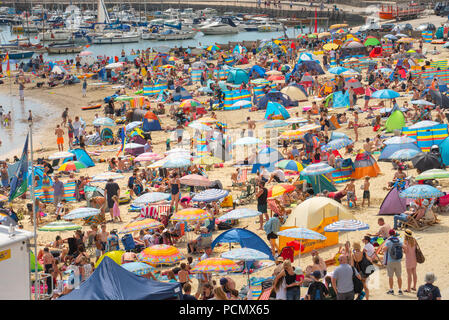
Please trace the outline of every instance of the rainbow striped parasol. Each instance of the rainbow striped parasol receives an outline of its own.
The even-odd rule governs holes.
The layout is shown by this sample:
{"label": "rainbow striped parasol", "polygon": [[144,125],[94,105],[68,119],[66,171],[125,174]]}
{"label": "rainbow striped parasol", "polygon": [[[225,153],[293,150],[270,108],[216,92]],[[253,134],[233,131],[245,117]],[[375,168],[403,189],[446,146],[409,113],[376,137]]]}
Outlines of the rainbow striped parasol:
{"label": "rainbow striped parasol", "polygon": [[223,258],[217,258],[208,258],[201,261],[190,271],[193,273],[213,273],[232,272],[236,272],[240,271],[241,267],[231,260]]}
{"label": "rainbow striped parasol", "polygon": [[173,264],[185,258],[183,256],[180,252],[176,247],[163,244],[159,245],[154,245],[147,248],[142,251],[138,254],[138,260],[154,266],[154,265],[169,264]]}
{"label": "rainbow striped parasol", "polygon": [[188,209],[184,209],[177,212],[171,217],[171,221],[201,221],[206,220],[211,218],[210,214],[206,211],[202,209],[196,208],[186,208]]}
{"label": "rainbow striped parasol", "polygon": [[139,221],[135,221],[131,222],[124,227],[119,233],[123,234],[124,233],[130,233],[136,231],[148,229],[157,229],[164,225],[163,224],[157,220],[148,218],[149,219],[144,219]]}
{"label": "rainbow striped parasol", "polygon": [[211,117],[204,117],[197,120],[197,121],[206,125],[211,126],[215,125],[218,121],[218,120]]}
{"label": "rainbow striped parasol", "polygon": [[77,161],[69,161],[71,162],[67,162],[62,165],[61,166],[58,170],[59,171],[75,171],[79,169],[87,168],[87,167],[84,163]]}
{"label": "rainbow striped parasol", "polygon": [[295,140],[300,139],[301,135],[302,137],[304,133],[298,130],[287,130],[281,134],[279,138],[285,140]]}

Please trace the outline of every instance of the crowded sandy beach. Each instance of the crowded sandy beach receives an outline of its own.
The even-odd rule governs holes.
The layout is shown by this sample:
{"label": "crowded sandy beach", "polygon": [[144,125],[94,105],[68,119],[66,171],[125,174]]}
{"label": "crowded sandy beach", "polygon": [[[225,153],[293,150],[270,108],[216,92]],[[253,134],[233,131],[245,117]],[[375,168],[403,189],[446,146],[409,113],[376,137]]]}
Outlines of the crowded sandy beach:
{"label": "crowded sandy beach", "polygon": [[[168,52],[135,49],[96,56],[87,47],[71,61],[50,62],[36,55],[13,71],[6,70],[4,58],[1,94],[23,101],[23,123],[38,122],[41,127],[33,136],[34,177],[28,170],[29,151],[22,154],[28,131],[21,132],[21,142],[2,156],[2,225],[13,225],[16,232],[37,230],[37,251],[30,247],[41,268],[38,273],[52,276],[41,280],[40,299],[92,299],[94,283],[106,269],[129,283],[165,288],[164,293],[147,295],[145,290],[122,294],[130,299],[239,300],[439,300],[448,297],[448,258],[440,252],[449,228],[447,205],[449,150],[447,80],[449,74],[446,17],[429,16],[407,21],[414,27],[431,20],[444,33],[440,39],[437,31],[415,36],[401,32],[367,33],[344,24],[330,26],[328,31],[254,42],[246,48],[242,43],[222,48],[218,44],[196,48],[172,47]],[[51,121],[28,114],[28,99],[48,105]],[[7,129],[9,106],[2,105],[2,126]],[[33,178],[24,192],[19,187],[24,176]],[[107,292],[95,292],[96,297],[111,299]]]}

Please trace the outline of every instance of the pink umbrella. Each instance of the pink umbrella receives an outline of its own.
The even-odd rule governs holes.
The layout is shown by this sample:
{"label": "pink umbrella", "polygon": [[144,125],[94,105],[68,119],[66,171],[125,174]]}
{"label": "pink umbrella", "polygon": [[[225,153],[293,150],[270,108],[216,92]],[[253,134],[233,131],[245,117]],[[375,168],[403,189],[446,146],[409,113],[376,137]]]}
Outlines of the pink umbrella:
{"label": "pink umbrella", "polygon": [[83,51],[78,55],[81,56],[88,56],[93,54],[93,52],[89,51]]}
{"label": "pink umbrella", "polygon": [[211,185],[211,181],[207,178],[203,176],[196,174],[190,174],[180,178],[180,182],[183,184],[191,186],[201,186],[208,187]]}
{"label": "pink umbrella", "polygon": [[135,161],[139,162],[142,161],[148,161],[159,160],[163,158],[164,157],[156,153],[151,152],[147,152],[141,154],[135,158]]}

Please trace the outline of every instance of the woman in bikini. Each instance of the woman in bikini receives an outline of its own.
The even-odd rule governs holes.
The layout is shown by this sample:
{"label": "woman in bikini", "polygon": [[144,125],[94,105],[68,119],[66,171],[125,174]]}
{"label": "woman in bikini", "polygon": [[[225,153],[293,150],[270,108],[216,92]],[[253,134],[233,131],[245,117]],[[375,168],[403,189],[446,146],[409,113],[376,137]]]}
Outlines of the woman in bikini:
{"label": "woman in bikini", "polygon": [[172,177],[169,181],[170,185],[171,195],[172,199],[171,200],[170,206],[173,207],[174,204],[174,211],[175,213],[178,209],[179,198],[180,186],[180,182],[179,177],[177,172],[176,172],[174,173],[173,173]]}

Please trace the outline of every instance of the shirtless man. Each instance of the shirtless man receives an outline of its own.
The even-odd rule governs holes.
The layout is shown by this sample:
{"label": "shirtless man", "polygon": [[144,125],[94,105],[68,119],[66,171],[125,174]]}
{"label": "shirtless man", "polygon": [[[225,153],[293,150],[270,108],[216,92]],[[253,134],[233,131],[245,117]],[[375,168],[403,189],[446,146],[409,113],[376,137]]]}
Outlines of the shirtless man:
{"label": "shirtless man", "polygon": [[101,250],[103,255],[105,253],[107,242],[107,240],[109,236],[109,232],[106,231],[106,224],[102,224],[101,226],[101,230],[99,234],[100,235],[100,239],[102,246]]}
{"label": "shirtless man", "polygon": [[363,207],[365,203],[365,200],[367,200],[368,206],[369,208],[370,204],[370,189],[369,191],[370,185],[370,181],[369,183],[370,177],[366,176],[364,181],[363,188],[363,200],[361,206]]}
{"label": "shirtless man", "polygon": [[60,151],[64,151],[64,137],[63,139],[64,132],[60,127],[59,123],[56,127],[55,132],[56,137],[57,135],[57,140],[58,150]]}
{"label": "shirtless man", "polygon": [[252,121],[250,117],[247,117],[248,127],[248,136],[251,137],[253,136],[253,130],[255,130],[256,126],[255,122],[253,119]]}
{"label": "shirtless man", "polygon": [[356,206],[355,189],[355,185],[354,183],[355,179],[351,179],[347,186],[346,186],[344,190],[347,192],[347,197],[348,207],[350,207],[350,201],[352,200],[354,203],[354,207]]}

